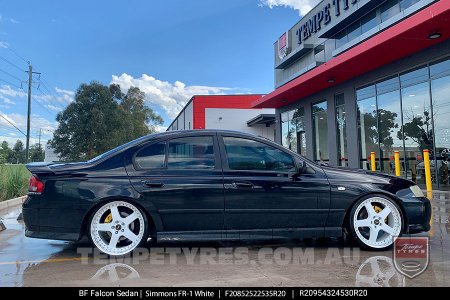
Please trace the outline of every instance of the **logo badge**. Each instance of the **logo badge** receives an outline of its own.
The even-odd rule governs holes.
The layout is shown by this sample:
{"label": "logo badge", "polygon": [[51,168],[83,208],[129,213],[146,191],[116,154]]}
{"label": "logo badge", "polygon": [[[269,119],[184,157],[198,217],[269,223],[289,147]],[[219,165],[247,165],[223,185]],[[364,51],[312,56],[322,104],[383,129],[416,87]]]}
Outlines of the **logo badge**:
{"label": "logo badge", "polygon": [[278,55],[280,59],[282,59],[286,57],[288,53],[288,32],[285,32],[278,40],[277,44],[278,46]]}
{"label": "logo badge", "polygon": [[394,265],[398,272],[412,279],[423,273],[426,269],[428,265],[429,261],[429,237],[396,237],[394,243]]}

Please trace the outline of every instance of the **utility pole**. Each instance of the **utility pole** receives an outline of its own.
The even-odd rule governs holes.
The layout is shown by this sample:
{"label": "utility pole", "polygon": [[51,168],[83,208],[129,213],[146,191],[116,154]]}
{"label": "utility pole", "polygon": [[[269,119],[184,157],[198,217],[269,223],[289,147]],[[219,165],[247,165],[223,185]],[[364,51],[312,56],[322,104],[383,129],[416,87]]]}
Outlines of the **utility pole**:
{"label": "utility pole", "polygon": [[42,130],[40,127],[39,132],[39,144],[38,142],[39,146],[39,149],[41,149],[41,134]]}
{"label": "utility pole", "polygon": [[29,68],[28,72],[29,76],[28,85],[28,102],[27,121],[27,127],[26,146],[26,163],[30,162],[29,161],[29,149],[30,131],[30,127],[31,107],[31,102],[32,82],[32,77],[33,73],[32,70],[32,66],[33,65],[29,64]]}
{"label": "utility pole", "polygon": [[30,62],[29,64],[29,70],[24,72],[28,72],[29,77],[28,82],[28,101],[27,120],[27,125],[26,144],[26,163],[30,162],[29,161],[29,148],[30,132],[30,128],[31,108],[31,102],[32,82],[32,75],[35,74],[40,74],[40,73],[32,71],[32,66]]}

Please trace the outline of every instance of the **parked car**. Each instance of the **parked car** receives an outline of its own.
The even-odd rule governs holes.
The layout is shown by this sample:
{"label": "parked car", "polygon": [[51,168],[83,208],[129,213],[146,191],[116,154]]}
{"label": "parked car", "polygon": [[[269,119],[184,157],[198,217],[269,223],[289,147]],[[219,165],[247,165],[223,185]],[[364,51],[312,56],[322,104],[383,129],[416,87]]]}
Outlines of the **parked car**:
{"label": "parked car", "polygon": [[87,162],[60,164],[42,163],[26,165],[31,173],[28,198],[22,205],[27,237],[76,241],[87,235],[102,252],[111,255],[125,255],[151,238],[157,241],[259,239],[340,237],[344,234],[351,236],[362,248],[384,250],[393,244],[393,238],[402,234],[428,231],[431,214],[430,202],[413,182],[400,178],[365,171],[321,166],[269,140],[252,135],[230,131],[203,130],[168,132],[150,135],[123,145]]}

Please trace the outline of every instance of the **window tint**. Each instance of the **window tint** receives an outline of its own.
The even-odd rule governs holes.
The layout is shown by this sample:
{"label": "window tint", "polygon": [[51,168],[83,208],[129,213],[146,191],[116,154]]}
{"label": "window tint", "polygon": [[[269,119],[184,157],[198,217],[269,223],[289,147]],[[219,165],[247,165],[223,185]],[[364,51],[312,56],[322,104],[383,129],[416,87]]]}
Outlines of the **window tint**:
{"label": "window tint", "polygon": [[150,169],[165,168],[165,143],[157,143],[146,147],[139,151],[135,157],[135,164],[138,168],[145,169]]}
{"label": "window tint", "polygon": [[258,170],[281,171],[291,171],[295,170],[295,167],[292,156],[272,146],[252,140],[242,138],[228,137],[224,137],[224,142],[226,150],[229,168],[233,170]]}
{"label": "window tint", "polygon": [[215,166],[215,162],[213,144],[213,138],[210,136],[201,136],[199,137],[191,137],[174,139],[169,141],[168,154],[168,169],[213,169]]}

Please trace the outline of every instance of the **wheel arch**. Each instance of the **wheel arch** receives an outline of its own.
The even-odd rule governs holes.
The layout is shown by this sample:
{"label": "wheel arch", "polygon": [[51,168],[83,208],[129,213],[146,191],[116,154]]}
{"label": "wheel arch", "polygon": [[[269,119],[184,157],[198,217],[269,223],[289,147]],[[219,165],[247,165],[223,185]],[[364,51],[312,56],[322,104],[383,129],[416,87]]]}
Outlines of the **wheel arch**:
{"label": "wheel arch", "polygon": [[394,202],[400,208],[403,219],[403,224],[402,233],[407,233],[408,225],[408,216],[406,211],[401,200],[399,198],[392,194],[384,191],[376,191],[368,193],[362,195],[353,201],[352,203],[347,209],[344,216],[341,226],[344,230],[349,231],[349,227],[348,229],[349,223],[350,213],[357,202],[363,198],[370,196],[375,196],[380,195],[388,198]]}
{"label": "wheel arch", "polygon": [[149,236],[156,237],[156,233],[158,230],[158,222],[155,222],[155,216],[150,213],[146,208],[133,198],[116,196],[114,197],[110,197],[99,200],[94,203],[87,211],[84,216],[82,221],[79,239],[86,235],[88,229],[90,217],[94,214],[97,209],[103,205],[109,202],[118,201],[123,201],[128,202],[139,208],[142,212],[146,215],[148,223],[148,230]]}

